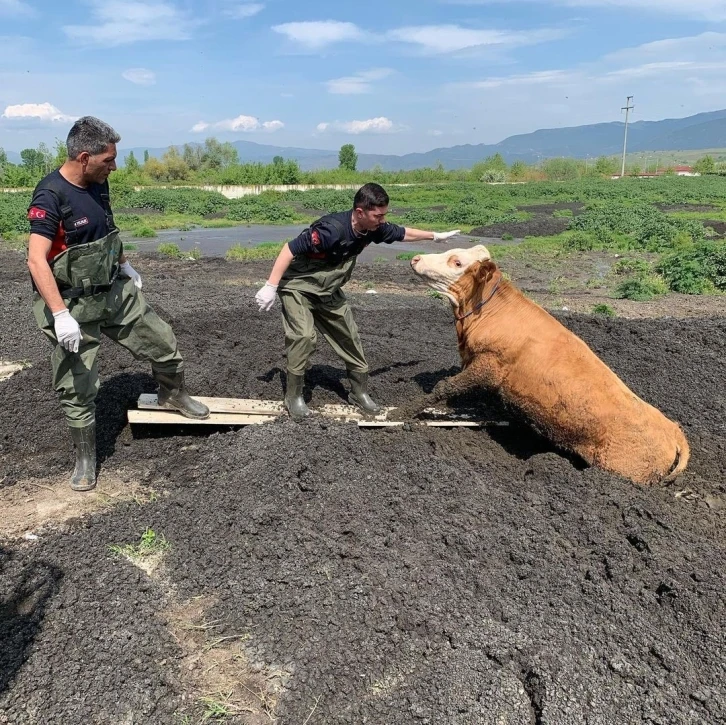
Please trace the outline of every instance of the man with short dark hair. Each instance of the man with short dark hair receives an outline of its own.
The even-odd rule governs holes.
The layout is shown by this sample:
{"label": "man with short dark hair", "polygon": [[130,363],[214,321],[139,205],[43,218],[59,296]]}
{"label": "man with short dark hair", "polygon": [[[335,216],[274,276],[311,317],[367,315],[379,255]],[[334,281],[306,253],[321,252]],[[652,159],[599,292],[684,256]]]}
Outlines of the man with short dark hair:
{"label": "man with short dark hair", "polygon": [[283,247],[274,264],[269,279],[255,296],[260,310],[270,311],[276,296],[280,296],[287,357],[287,382],[285,405],[293,419],[299,420],[311,414],[303,398],[304,373],[317,344],[316,327],[345,363],[351,388],[348,400],[367,414],[377,414],[381,409],[368,394],[368,367],[357,327],[345,296],[341,289],[351,276],[358,256],[369,244],[391,243],[399,241],[443,241],[457,234],[459,230],[441,233],[402,227],[385,221],[389,203],[388,194],[379,184],[369,183],[360,188],[355,196],[352,210],[324,216]]}
{"label": "man with short dark hair", "polygon": [[182,358],[172,328],[150,308],[141,292],[141,277],[126,259],[110,206],[108,177],[116,168],[116,144],[121,138],[109,125],[88,115],[75,122],[67,138],[68,159],[61,168],[46,176],[36,187],[28,213],[31,230],[28,249],[28,262],[34,289],[33,311],[39,327],[54,346],[51,358],[54,388],[58,392],[76,450],[76,463],[70,486],[77,491],[91,490],[96,484],[95,400],[99,387],[97,357],[102,333],[127,349],[138,359],[151,362],[153,375],[159,384],[159,404],[191,418],[202,419],[210,416],[207,407],[189,397],[185,389]]}

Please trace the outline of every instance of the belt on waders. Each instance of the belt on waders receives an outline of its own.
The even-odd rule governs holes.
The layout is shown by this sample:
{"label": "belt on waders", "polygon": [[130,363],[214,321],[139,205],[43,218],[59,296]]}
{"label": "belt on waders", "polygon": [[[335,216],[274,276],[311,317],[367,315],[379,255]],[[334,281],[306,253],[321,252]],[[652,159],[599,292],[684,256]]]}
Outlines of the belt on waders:
{"label": "belt on waders", "polygon": [[59,290],[63,299],[71,299],[103,293],[110,291],[119,274],[119,265],[116,265],[109,284],[99,285],[89,285],[82,287],[68,287]]}

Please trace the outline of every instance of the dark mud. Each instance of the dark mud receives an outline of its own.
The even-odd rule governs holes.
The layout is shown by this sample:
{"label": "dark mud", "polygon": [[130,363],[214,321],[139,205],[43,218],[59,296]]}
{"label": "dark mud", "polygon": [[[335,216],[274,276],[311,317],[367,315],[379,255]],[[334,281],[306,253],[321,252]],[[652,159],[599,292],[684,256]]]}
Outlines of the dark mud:
{"label": "dark mud", "polygon": [[[98,423],[102,474],[143,481],[160,493],[158,500],[140,506],[130,502],[44,532],[38,542],[6,542],[0,556],[0,723],[165,723],[199,722],[178,645],[166,624],[165,604],[172,598],[210,597],[218,636],[247,635],[247,656],[256,667],[283,670],[290,675],[274,714],[278,723],[504,723],[508,724],[717,723],[726,721],[724,688],[726,538],[723,531],[726,470],[726,404],[723,379],[726,327],[724,319],[630,320],[567,316],[561,320],[589,343],[634,391],[681,423],[693,446],[687,473],[672,487],[646,489],[565,458],[513,418],[510,427],[475,431],[420,429],[369,430],[317,420],[297,425],[287,421],[239,430],[129,429],[124,418],[140,392],[155,390],[148,369],[111,344],[102,345]],[[173,325],[188,363],[188,383],[200,395],[280,399],[284,360],[280,317],[255,312],[254,289],[235,282],[265,276],[269,263],[241,266],[215,259],[185,264],[138,257],[148,299]],[[48,347],[33,325],[22,255],[0,252],[6,294],[0,309],[3,359],[28,360],[33,366],[1,384],[0,486],[8,487],[25,478],[66,476],[71,464],[70,444],[49,382]],[[356,273],[359,280],[381,275],[404,286],[406,294],[351,295],[372,369],[372,392],[384,404],[401,403],[459,369],[454,333],[447,304],[426,296],[404,267],[365,265]],[[172,542],[158,575],[149,577],[130,563],[110,556],[108,544],[136,542],[148,526]],[[322,341],[308,377],[310,403],[340,402],[346,390],[340,363]],[[497,402],[485,398],[479,413],[493,419],[509,419]],[[251,722],[243,714],[227,722]]]}

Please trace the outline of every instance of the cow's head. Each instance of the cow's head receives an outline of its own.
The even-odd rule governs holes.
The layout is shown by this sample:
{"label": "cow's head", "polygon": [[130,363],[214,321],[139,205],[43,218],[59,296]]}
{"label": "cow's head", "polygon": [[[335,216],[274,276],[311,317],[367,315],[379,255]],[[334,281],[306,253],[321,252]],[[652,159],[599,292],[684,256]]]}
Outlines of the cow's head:
{"label": "cow's head", "polygon": [[[457,288],[457,282],[468,272],[476,274],[484,267],[483,263],[491,259],[489,251],[482,244],[464,249],[453,249],[442,253],[418,255],[411,260],[411,266],[414,272],[425,281],[428,285],[448,298],[454,306],[459,306],[462,302],[461,293]],[[493,262],[490,267],[494,268]]]}

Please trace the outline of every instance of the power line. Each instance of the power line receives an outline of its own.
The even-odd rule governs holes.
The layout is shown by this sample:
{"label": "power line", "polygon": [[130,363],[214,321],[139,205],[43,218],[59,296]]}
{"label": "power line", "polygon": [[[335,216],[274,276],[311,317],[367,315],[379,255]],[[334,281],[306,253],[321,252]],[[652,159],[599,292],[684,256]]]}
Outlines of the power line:
{"label": "power line", "polygon": [[627,111],[626,112],[623,149],[622,159],[621,178],[624,177],[625,171],[625,164],[627,141],[627,135],[629,115],[630,110],[634,109],[634,105],[631,105],[631,102],[634,96],[627,96],[626,106],[621,108],[621,112],[623,110]]}

